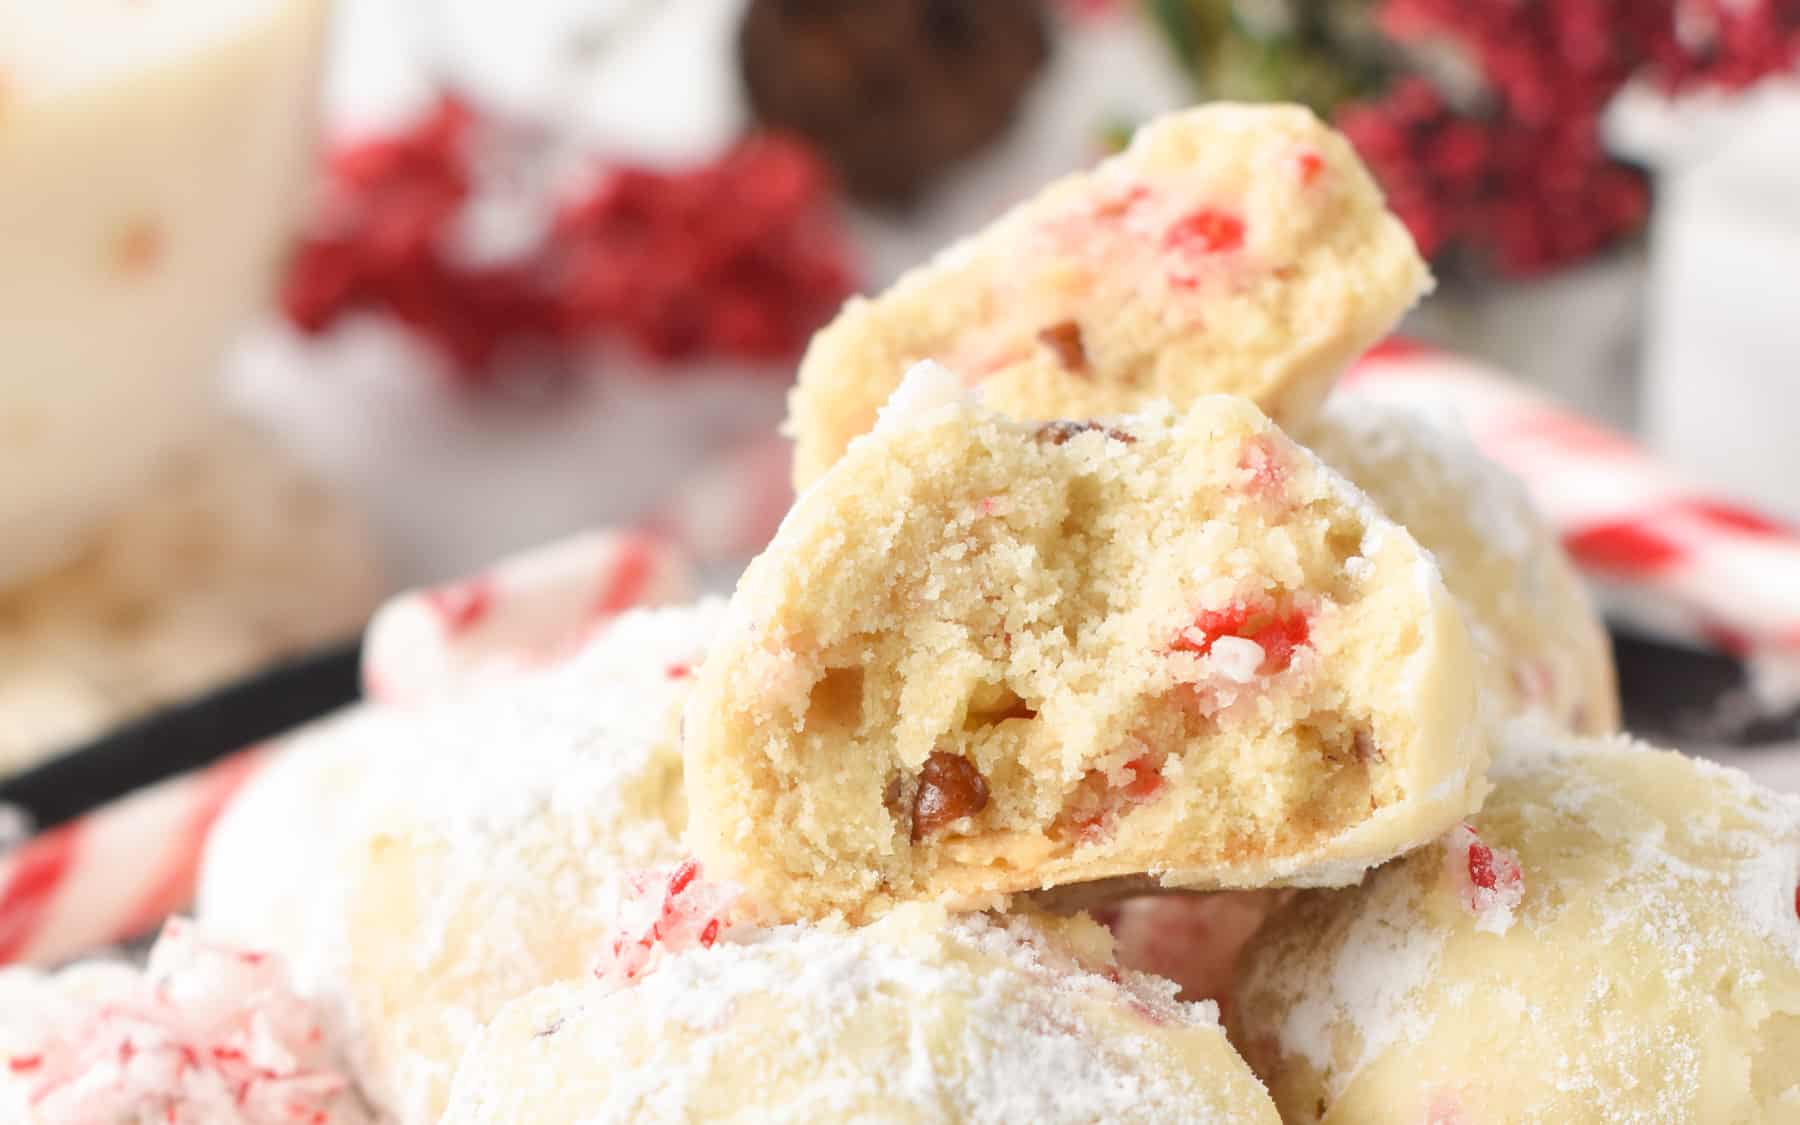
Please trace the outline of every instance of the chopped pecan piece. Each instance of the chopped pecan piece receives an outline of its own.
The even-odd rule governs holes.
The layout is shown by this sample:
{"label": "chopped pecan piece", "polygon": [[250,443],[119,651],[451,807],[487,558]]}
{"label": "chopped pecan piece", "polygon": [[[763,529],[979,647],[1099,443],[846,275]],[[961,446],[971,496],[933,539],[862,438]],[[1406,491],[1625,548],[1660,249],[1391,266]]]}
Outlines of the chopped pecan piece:
{"label": "chopped pecan piece", "polygon": [[1089,363],[1080,326],[1076,321],[1066,319],[1050,325],[1040,330],[1037,335],[1038,340],[1053,352],[1061,366],[1072,373],[1085,374],[1089,371]]}
{"label": "chopped pecan piece", "polygon": [[988,804],[990,795],[987,783],[975,765],[961,755],[935,750],[927,759],[918,777],[918,785],[913,797],[911,838],[914,843],[960,818],[979,812]]}

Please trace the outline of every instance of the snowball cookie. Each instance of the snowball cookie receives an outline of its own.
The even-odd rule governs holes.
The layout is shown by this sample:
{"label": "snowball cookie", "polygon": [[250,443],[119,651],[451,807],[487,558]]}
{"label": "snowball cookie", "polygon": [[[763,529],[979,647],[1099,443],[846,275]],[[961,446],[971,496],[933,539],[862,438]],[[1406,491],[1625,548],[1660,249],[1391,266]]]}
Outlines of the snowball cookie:
{"label": "snowball cookie", "polygon": [[622,616],[589,650],[564,667],[438,712],[415,743],[390,748],[398,759],[339,856],[340,901],[327,914],[332,927],[315,931],[317,980],[341,1001],[345,1026],[359,1048],[356,1061],[372,1096],[401,1122],[437,1122],[463,1045],[504,1002],[539,985],[588,973],[602,931],[605,884],[621,869],[677,859],[686,812],[678,738],[681,708],[693,682],[692,674],[725,613],[722,600],[691,607],[635,611]]}
{"label": "snowball cookie", "polygon": [[948,371],[924,364],[897,394],[882,424],[798,501],[768,550],[750,565],[734,596],[732,621],[698,679],[685,734],[691,846],[716,874],[743,883],[771,917],[873,916],[899,900],[945,898],[967,909],[1010,893],[1123,876],[1153,876],[1166,885],[1204,887],[1345,883],[1373,864],[1437,836],[1480,801],[1487,750],[1476,719],[1475,662],[1466,628],[1428,557],[1409,536],[1241,398],[1205,395],[1183,414],[1165,408],[1108,422],[1018,423],[967,405]]}
{"label": "snowball cookie", "polygon": [[142,971],[122,963],[84,962],[52,975],[21,968],[0,970],[0,1118],[12,1125],[97,1125],[101,1123],[177,1125],[365,1125],[374,1118],[350,1083],[314,1011],[291,990],[278,957],[225,945],[180,920],[169,922]]}
{"label": "snowball cookie", "polygon": [[854,299],[811,341],[789,401],[797,487],[809,485],[875,422],[876,413],[913,361],[936,358],[965,375],[996,409],[1026,419],[1086,418],[1123,413],[1160,398],[1184,405],[1203,392],[1247,395],[1285,425],[1310,417],[1338,371],[1388,331],[1430,283],[1429,272],[1350,146],[1303,107],[1214,103],[1157,120],[1138,130],[1127,152],[1052,185],[967,241],[950,248],[873,300]]}
{"label": "snowball cookie", "polygon": [[1436,844],[1378,871],[1361,888],[1305,894],[1272,918],[1248,949],[1233,1017],[1233,1031],[1291,1122],[1578,1122],[1710,1123],[1800,1121],[1800,800],[1765,790],[1733,770],[1628,743],[1522,732],[1496,758],[1494,790],[1480,814]]}
{"label": "snowball cookie", "polygon": [[320,917],[326,890],[336,876],[337,841],[376,770],[420,728],[417,719],[391,708],[363,705],[349,708],[283,737],[272,758],[238,792],[209,833],[199,872],[196,913],[209,934],[278,952],[291,960],[304,953],[306,928]]}
{"label": "snowball cookie", "polygon": [[1498,717],[1534,713],[1580,733],[1608,733],[1618,728],[1619,704],[1610,641],[1578,574],[1563,551],[1556,533],[1534,506],[1520,481],[1479,452],[1465,434],[1416,410],[1352,391],[1340,391],[1329,400],[1320,419],[1298,436],[1322,458],[1370,495],[1386,514],[1405,526],[1435,557],[1448,588],[1462,606],[1483,662],[1484,699]]}
{"label": "snowball cookie", "polygon": [[458,1073],[446,1125],[598,1125],[605,1122],[1091,1122],[1272,1123],[1278,1120],[1267,1095],[1225,1040],[1212,1005],[1176,1002],[1168,983],[1113,967],[1104,930],[1085,918],[946,916],[941,907],[914,903],[861,930],[796,926],[726,935],[714,945],[683,950],[619,991],[595,981],[554,985],[509,1004],[471,1047]]}
{"label": "snowball cookie", "polygon": [[[1610,732],[1618,726],[1618,701],[1609,640],[1576,571],[1551,528],[1513,475],[1481,454],[1461,431],[1402,404],[1341,388],[1326,403],[1319,420],[1301,431],[1305,443],[1362,489],[1434,555],[1449,590],[1462,606],[1483,663],[1483,702],[1497,719],[1530,713],[1583,733]],[[1283,900],[1280,894],[1247,892],[1211,895],[1157,895],[1118,904],[1109,918],[1122,964],[1177,980],[1185,997],[1227,1000],[1238,953],[1266,913]]]}

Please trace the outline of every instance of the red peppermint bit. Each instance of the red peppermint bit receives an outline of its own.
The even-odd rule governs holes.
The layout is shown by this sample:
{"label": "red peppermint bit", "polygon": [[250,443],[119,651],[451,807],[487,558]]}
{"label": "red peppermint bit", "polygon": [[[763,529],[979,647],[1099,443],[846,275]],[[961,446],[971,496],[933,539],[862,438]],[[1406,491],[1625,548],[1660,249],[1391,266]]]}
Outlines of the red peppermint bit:
{"label": "red peppermint bit", "polygon": [[665,911],[673,900],[692,884],[699,874],[699,867],[696,861],[689,859],[679,863],[669,878],[666,894]]}
{"label": "red peppermint bit", "polygon": [[453,637],[462,635],[482,621],[491,610],[494,598],[492,581],[484,577],[477,577],[465,581],[428,590],[423,595],[423,601],[438,617],[446,633]]}
{"label": "red peppermint bit", "polygon": [[1171,645],[1171,650],[1206,655],[1220,636],[1234,636],[1255,641],[1264,650],[1264,658],[1258,670],[1261,675],[1271,675],[1284,670],[1290,665],[1295,651],[1310,642],[1310,629],[1307,615],[1299,609],[1280,611],[1268,604],[1252,604],[1236,601],[1223,608],[1199,611],[1192,625],[1180,631]]}
{"label": "red peppermint bit", "polygon": [[681,680],[689,678],[692,674],[692,669],[690,665],[684,662],[679,662],[668,665],[665,673],[668,679],[675,680]]}
{"label": "red peppermint bit", "polygon": [[1201,208],[1176,221],[1163,235],[1164,248],[1187,255],[1207,255],[1237,250],[1243,246],[1245,230],[1242,218],[1228,212],[1212,208]]}
{"label": "red peppermint bit", "polygon": [[1165,785],[1161,758],[1146,750],[1125,763],[1126,778],[1121,784],[1105,770],[1089,770],[1071,802],[1073,812],[1064,819],[1081,842],[1092,842],[1105,838],[1115,823],[1132,808],[1153,798]]}
{"label": "red peppermint bit", "polygon": [[1512,912],[1522,900],[1524,889],[1523,872],[1516,855],[1506,850],[1492,847],[1483,841],[1471,825],[1464,823],[1452,830],[1448,839],[1448,859],[1451,875],[1466,908],[1480,919],[1477,927],[1501,933],[1510,923]]}
{"label": "red peppermint bit", "polygon": [[1468,869],[1471,882],[1477,887],[1489,890],[1495,889],[1498,884],[1498,877],[1494,868],[1494,856],[1492,850],[1477,839],[1470,844],[1467,850]]}
{"label": "red peppermint bit", "polygon": [[1146,753],[1127,761],[1125,769],[1133,776],[1123,789],[1124,795],[1136,800],[1142,800],[1151,797],[1161,789],[1164,783],[1160,762],[1156,761],[1150,754]]}
{"label": "red peppermint bit", "polygon": [[29,1055],[15,1056],[8,1058],[8,1068],[11,1073],[17,1074],[30,1073],[41,1067],[43,1060],[42,1055]]}
{"label": "red peppermint bit", "polygon": [[1309,185],[1315,181],[1323,170],[1324,166],[1323,158],[1316,151],[1306,150],[1298,154],[1296,161],[1299,177],[1303,184]]}

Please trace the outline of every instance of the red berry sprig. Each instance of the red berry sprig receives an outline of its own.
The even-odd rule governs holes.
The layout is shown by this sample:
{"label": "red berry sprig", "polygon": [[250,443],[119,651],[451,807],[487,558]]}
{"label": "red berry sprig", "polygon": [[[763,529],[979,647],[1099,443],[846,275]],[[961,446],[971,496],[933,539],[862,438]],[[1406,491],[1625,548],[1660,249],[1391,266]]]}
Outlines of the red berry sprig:
{"label": "red berry sprig", "polygon": [[326,194],[287,272],[281,302],[288,319],[304,333],[323,333],[353,311],[389,315],[441,349],[464,382],[486,383],[503,370],[499,360],[516,351],[556,353],[599,341],[625,341],[659,362],[709,354],[763,362],[791,358],[853,288],[848,250],[832,211],[832,186],[823,165],[803,143],[771,134],[748,137],[711,163],[673,173],[629,165],[595,169],[588,188],[561,201],[548,231],[522,254],[501,263],[471,263],[451,253],[451,230],[481,189],[469,156],[483,123],[455,98],[445,98],[424,118],[402,133],[340,147],[326,160]]}
{"label": "red berry sprig", "polygon": [[1800,65],[1800,0],[1405,0],[1384,0],[1378,11],[1383,28],[1397,40],[1450,42],[1474,63],[1486,87],[1477,105],[1457,108],[1421,77],[1399,79],[1375,98],[1340,107],[1336,117],[1390,194],[1390,201],[1429,258],[1455,249],[1471,253],[1505,273],[1530,274],[1583,258],[1640,226],[1648,210],[1649,190],[1641,172],[1612,158],[1601,146],[1599,124],[1607,104],[1630,79],[1642,73],[1672,91],[1709,83],[1734,90]]}

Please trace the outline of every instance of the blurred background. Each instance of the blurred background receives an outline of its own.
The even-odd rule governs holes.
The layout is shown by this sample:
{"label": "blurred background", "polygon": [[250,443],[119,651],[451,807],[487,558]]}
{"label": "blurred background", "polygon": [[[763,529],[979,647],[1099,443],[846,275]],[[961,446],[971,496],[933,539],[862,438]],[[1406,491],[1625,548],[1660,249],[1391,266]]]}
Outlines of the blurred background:
{"label": "blurred background", "polygon": [[1491,364],[1643,439],[1720,491],[1800,518],[1800,99],[1800,1],[1762,0],[337,0],[0,0],[0,769],[147,707],[354,630],[385,591],[472,571],[500,554],[600,523],[686,521],[731,551],[745,477],[783,485],[774,431],[799,351],[848,293],[873,290],[1057,175],[1101,158],[1151,114],[1211,98],[1303,100],[1349,133],[1442,281],[1404,331]]}

